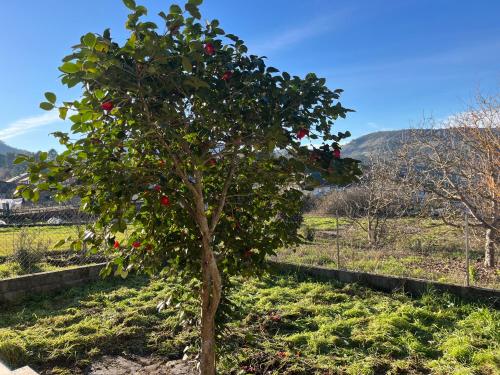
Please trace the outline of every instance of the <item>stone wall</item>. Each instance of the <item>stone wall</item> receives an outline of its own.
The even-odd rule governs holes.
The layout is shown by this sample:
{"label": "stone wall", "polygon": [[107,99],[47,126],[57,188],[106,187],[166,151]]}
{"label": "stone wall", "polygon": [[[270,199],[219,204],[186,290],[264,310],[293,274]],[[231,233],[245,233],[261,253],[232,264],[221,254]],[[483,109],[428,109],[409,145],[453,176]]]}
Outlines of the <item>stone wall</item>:
{"label": "stone wall", "polygon": [[325,280],[335,280],[345,283],[357,283],[380,291],[389,292],[401,290],[413,296],[417,297],[431,290],[443,293],[448,293],[463,299],[474,302],[478,301],[489,304],[500,309],[500,290],[477,287],[469,287],[452,284],[448,284],[418,279],[379,275],[361,272],[331,269],[314,266],[307,266],[288,263],[274,262],[270,262],[272,266],[281,272],[286,273],[297,273]]}
{"label": "stone wall", "polygon": [[[325,280],[335,280],[345,283],[358,283],[376,290],[390,292],[400,290],[417,297],[430,290],[434,290],[438,292],[451,294],[470,301],[482,301],[498,308],[500,307],[500,290],[475,287],[468,287],[417,279],[378,275],[362,272],[339,270],[277,262],[270,262],[271,266],[284,273],[298,273]],[[0,280],[0,303],[6,303],[20,300],[27,296],[36,294],[62,290],[101,279],[99,274],[105,263],[93,265],[85,266],[64,270],[41,273]]]}
{"label": "stone wall", "polygon": [[0,303],[6,303],[20,300],[29,295],[33,295],[65,289],[84,284],[93,281],[100,279],[99,273],[104,266],[104,262],[100,264],[83,266],[64,270],[47,272],[16,277],[0,280]]}

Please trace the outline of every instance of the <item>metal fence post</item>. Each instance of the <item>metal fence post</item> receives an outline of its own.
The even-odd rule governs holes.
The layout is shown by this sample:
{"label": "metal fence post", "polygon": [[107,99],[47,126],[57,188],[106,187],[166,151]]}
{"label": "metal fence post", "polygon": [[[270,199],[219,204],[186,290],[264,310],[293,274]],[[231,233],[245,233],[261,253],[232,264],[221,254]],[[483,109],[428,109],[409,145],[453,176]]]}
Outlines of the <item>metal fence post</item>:
{"label": "metal fence post", "polygon": [[465,245],[466,265],[466,286],[470,286],[470,274],[469,269],[470,271],[469,248],[469,229],[468,214],[466,211],[465,216]]}
{"label": "metal fence post", "polygon": [[339,221],[338,212],[336,212],[336,241],[337,259],[337,268],[340,269],[340,254],[339,235]]}

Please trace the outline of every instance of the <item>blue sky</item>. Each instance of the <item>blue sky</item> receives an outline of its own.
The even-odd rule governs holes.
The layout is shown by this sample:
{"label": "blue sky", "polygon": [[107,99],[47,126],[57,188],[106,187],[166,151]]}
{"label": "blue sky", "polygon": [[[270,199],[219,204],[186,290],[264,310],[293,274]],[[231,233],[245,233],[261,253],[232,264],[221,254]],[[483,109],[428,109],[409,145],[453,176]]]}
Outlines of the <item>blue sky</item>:
{"label": "blue sky", "polygon": [[[311,71],[326,78],[330,88],[344,88],[343,105],[357,110],[345,120],[338,121],[336,126],[339,131],[350,130],[355,137],[374,131],[404,128],[419,121],[424,114],[442,118],[465,109],[466,105],[478,90],[488,93],[497,92],[500,85],[500,0],[350,0],[205,0],[201,8],[205,19],[218,18],[226,32],[239,35],[248,45],[250,52],[267,56],[269,64],[293,74],[304,75]],[[21,7],[18,1],[2,2],[3,31],[0,35],[0,139],[13,146],[30,150],[46,149],[59,146],[49,133],[57,130],[68,130],[68,124],[57,120],[56,114],[42,111],[38,107],[45,91],[53,91],[62,99],[76,98],[79,94],[77,90],[70,91],[62,87],[58,78],[60,61],[87,31],[101,32],[107,27],[111,28],[112,36],[122,39],[126,36],[123,25],[128,11],[119,0],[24,0]],[[167,10],[172,2],[164,0],[136,0],[148,8],[153,19],[160,10]]]}

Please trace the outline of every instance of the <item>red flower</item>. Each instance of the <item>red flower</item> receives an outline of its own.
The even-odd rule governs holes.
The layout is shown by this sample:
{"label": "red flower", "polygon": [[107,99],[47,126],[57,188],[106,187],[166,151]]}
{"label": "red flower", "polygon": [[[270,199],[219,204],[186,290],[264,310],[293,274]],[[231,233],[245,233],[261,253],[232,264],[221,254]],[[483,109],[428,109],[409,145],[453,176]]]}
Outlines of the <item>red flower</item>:
{"label": "red flower", "polygon": [[233,74],[233,72],[229,71],[227,71],[223,74],[222,79],[222,80],[226,81],[226,82],[230,80],[232,78]]}
{"label": "red flower", "polygon": [[208,162],[208,163],[210,166],[214,166],[218,163],[217,162],[215,158],[211,158]]}
{"label": "red flower", "polygon": [[155,185],[154,188],[155,191],[160,192],[161,190],[161,186],[159,185]]}
{"label": "red flower", "polygon": [[205,52],[209,55],[213,55],[215,52],[215,47],[210,43],[206,43],[204,48]]}
{"label": "red flower", "polygon": [[116,240],[115,239],[113,247],[116,249],[118,249],[120,246],[119,242]]}
{"label": "red flower", "polygon": [[244,258],[251,258],[254,253],[250,250],[246,250],[243,254]]}
{"label": "red flower", "polygon": [[297,133],[297,137],[298,139],[302,139],[304,137],[309,134],[309,130],[307,129],[302,128],[300,129],[299,129]]}
{"label": "red flower", "polygon": [[170,204],[170,202],[169,197],[164,195],[160,199],[160,204],[164,206],[169,206]]}
{"label": "red flower", "polygon": [[275,321],[273,322],[277,322],[281,321],[281,316],[278,314],[273,314],[271,315],[270,316],[270,320]]}
{"label": "red flower", "polygon": [[161,166],[164,166],[165,165],[165,161],[163,160],[159,160],[158,164]]}
{"label": "red flower", "polygon": [[288,352],[283,351],[279,351],[278,353],[277,351],[277,356],[281,358],[286,358],[288,356]]}
{"label": "red flower", "polygon": [[139,248],[141,246],[141,242],[137,241],[135,241],[132,243],[132,247],[135,248]]}
{"label": "red flower", "polygon": [[340,151],[337,147],[334,151],[333,149],[333,156],[335,159],[339,159],[340,157]]}
{"label": "red flower", "polygon": [[114,106],[112,102],[108,101],[101,104],[101,109],[105,111],[110,111],[112,110]]}

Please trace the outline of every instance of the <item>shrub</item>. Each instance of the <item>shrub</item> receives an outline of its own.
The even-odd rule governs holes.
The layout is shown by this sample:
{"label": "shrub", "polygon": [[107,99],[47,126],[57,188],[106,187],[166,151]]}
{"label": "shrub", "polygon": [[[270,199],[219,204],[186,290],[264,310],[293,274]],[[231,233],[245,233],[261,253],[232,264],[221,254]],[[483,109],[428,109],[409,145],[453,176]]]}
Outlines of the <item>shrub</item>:
{"label": "shrub", "polygon": [[34,233],[29,231],[25,228],[22,228],[16,235],[14,241],[14,252],[12,256],[13,261],[19,264],[23,271],[28,272],[32,270],[34,266],[40,262],[43,258],[46,251],[48,251],[49,241],[45,241],[41,239]]}
{"label": "shrub", "polygon": [[304,237],[305,237],[307,241],[312,242],[316,239],[315,238],[316,233],[315,229],[309,226],[306,226],[304,230]]}

